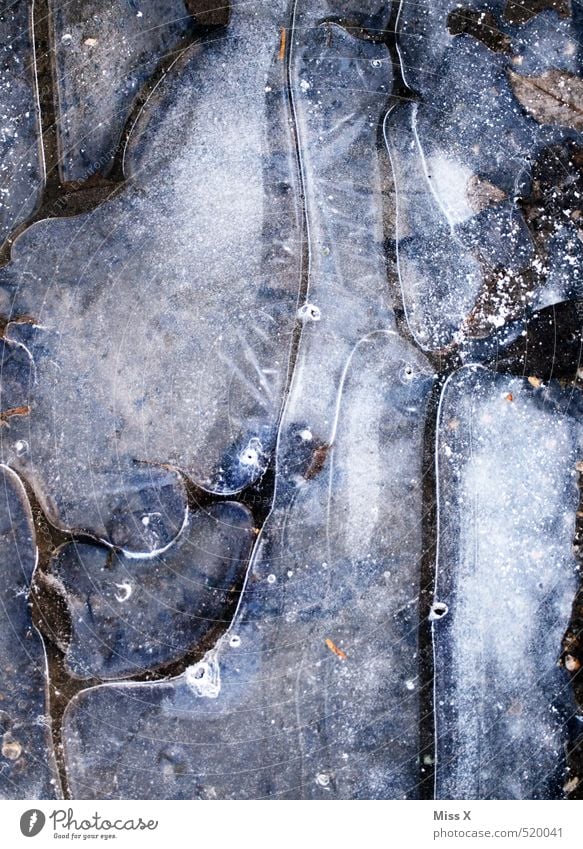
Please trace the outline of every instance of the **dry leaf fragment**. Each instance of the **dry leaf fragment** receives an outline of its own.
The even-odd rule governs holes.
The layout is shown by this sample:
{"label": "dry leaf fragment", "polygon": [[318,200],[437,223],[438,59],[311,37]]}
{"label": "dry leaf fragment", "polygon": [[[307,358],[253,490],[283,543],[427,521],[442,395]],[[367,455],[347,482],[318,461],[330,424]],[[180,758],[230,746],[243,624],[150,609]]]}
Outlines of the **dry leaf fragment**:
{"label": "dry leaf fragment", "polygon": [[529,384],[535,388],[540,388],[542,384],[542,383],[541,379],[535,376],[529,376],[528,379]]}
{"label": "dry leaf fragment", "polygon": [[511,70],[507,72],[514,94],[520,103],[539,123],[560,125],[579,130],[583,129],[583,79],[569,72],[552,69],[538,76],[526,77]]}
{"label": "dry leaf fragment", "polygon": [[0,412],[0,426],[8,426],[8,421],[11,417],[16,416],[26,416],[30,414],[30,406],[19,406]]}
{"label": "dry leaf fragment", "polygon": [[573,792],[577,787],[579,783],[579,778],[576,776],[574,776],[568,780],[563,787],[563,790],[568,794]]}
{"label": "dry leaf fragment", "polygon": [[477,213],[490,206],[501,202],[507,198],[506,193],[501,189],[487,180],[476,175],[473,175],[468,182],[466,189],[466,196],[469,204],[473,211]]}

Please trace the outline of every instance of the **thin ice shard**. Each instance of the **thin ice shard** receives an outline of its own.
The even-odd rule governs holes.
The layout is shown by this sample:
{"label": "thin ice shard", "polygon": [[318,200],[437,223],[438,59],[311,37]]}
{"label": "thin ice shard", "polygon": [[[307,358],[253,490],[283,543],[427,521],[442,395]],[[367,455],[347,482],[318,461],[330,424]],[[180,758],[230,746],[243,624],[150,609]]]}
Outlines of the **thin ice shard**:
{"label": "thin ice shard", "polygon": [[27,0],[16,0],[16,2],[4,3],[0,13],[0,246],[15,228],[31,214],[38,202],[44,181],[44,166],[41,153],[35,73],[35,63],[32,39],[32,3]]}
{"label": "thin ice shard", "polygon": [[147,82],[162,59],[175,59],[184,44],[184,38],[193,34],[193,21],[183,0],[158,0],[154,3],[129,3],[125,0],[110,0],[102,5],[90,0],[63,3],[58,0],[50,0],[54,45],[54,56],[59,108],[57,122],[60,150],[59,168],[64,182],[84,181],[97,174],[105,174],[110,170],[123,129],[142,86]]}
{"label": "thin ice shard", "polygon": [[97,546],[70,543],[60,551],[52,564],[51,577],[57,581],[68,608],[71,624],[71,637],[66,653],[65,664],[74,677],[122,678],[176,662],[225,630],[235,610],[255,535],[252,516],[246,508],[235,503],[223,502],[189,515],[188,525],[166,553],[150,559],[128,558]]}
{"label": "thin ice shard", "polygon": [[[287,104],[285,63],[279,60],[281,33],[289,24],[288,3],[280,0],[258,16],[248,3],[236,4],[228,31],[191,47],[178,61],[145,107],[130,139],[125,162],[130,181],[122,193],[90,214],[71,219],[41,222],[22,235],[13,249],[14,261],[3,274],[6,309],[10,316],[34,315],[35,324],[9,324],[6,337],[26,345],[34,362],[35,381],[25,380],[24,403],[31,415],[2,434],[2,456],[31,482],[54,524],[90,531],[105,541],[135,552],[157,552],[169,544],[182,527],[186,508],[176,468],[210,491],[233,494],[262,476],[272,452],[286,379],[300,283],[301,246],[295,164]],[[158,525],[143,526],[141,516],[156,511],[160,514]],[[24,439],[31,450],[20,457],[13,446]]]}
{"label": "thin ice shard", "polygon": [[436,694],[437,798],[471,799],[480,798],[520,799],[551,798],[559,795],[565,768],[563,747],[568,737],[568,723],[574,711],[566,673],[558,667],[562,638],[567,627],[577,582],[572,546],[577,498],[575,471],[580,426],[566,413],[569,397],[558,405],[550,392],[523,379],[497,375],[482,368],[469,367],[455,373],[445,387],[440,409],[438,451],[439,503],[439,550],[434,621]]}
{"label": "thin ice shard", "polygon": [[61,796],[52,750],[51,725],[47,704],[46,659],[42,642],[31,621],[30,588],[37,555],[32,515],[23,485],[15,474],[4,466],[0,466],[0,613],[0,665],[3,671],[0,692],[0,799],[53,799]]}

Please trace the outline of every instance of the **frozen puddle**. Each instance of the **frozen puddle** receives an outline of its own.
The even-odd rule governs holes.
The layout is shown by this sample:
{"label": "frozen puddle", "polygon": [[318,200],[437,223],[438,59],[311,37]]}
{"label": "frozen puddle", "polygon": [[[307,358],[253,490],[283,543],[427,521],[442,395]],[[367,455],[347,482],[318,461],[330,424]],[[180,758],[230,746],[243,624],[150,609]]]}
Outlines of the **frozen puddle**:
{"label": "frozen puddle", "polygon": [[[175,680],[159,684],[107,685],[82,692],[68,707],[64,728],[68,776],[75,795],[136,798],[145,792],[157,798],[409,798],[418,795],[419,693],[417,643],[422,521],[421,464],[426,405],[435,375],[424,357],[397,334],[382,253],[382,199],[376,138],[390,92],[391,68],[386,46],[325,18],[333,4],[299,4],[291,56],[292,93],[306,194],[310,257],[307,303],[300,307],[302,329],[296,365],[278,439],[275,504],[258,542],[240,604],[229,631],[205,657]],[[383,25],[379,4],[369,3],[370,24]],[[90,739],[100,741],[90,759],[86,755]]]}
{"label": "frozen puddle", "polygon": [[[531,311],[562,300],[573,287],[575,276],[581,286],[583,251],[577,235],[577,215],[567,202],[558,213],[552,207],[550,191],[535,197],[541,158],[565,158],[573,168],[573,139],[578,140],[578,107],[556,109],[561,96],[580,81],[581,58],[578,35],[579,21],[547,9],[522,24],[510,13],[517,4],[502,0],[458,2],[442,0],[425,5],[404,0],[400,9],[397,39],[403,77],[416,95],[397,104],[386,117],[385,133],[394,172],[397,208],[396,244],[399,275],[409,327],[423,350],[444,349],[465,337],[485,338]],[[543,106],[532,106],[532,90],[538,85],[552,89]]]}
{"label": "frozen puddle", "polygon": [[23,485],[15,474],[4,466],[0,466],[0,661],[2,671],[0,691],[0,799],[59,799],[60,791],[52,750],[51,727],[48,705],[46,658],[41,638],[32,623],[29,596],[32,577],[36,564],[37,552],[32,515]]}
{"label": "frozen puddle", "polygon": [[[334,447],[323,457],[305,435],[306,428],[288,422],[275,507],[265,527],[238,611],[228,632],[205,658],[178,678],[161,684],[109,684],[82,692],[70,703],[65,717],[64,738],[69,781],[75,798],[160,798],[416,798],[418,791],[419,682],[417,652],[419,563],[421,552],[421,454],[425,405],[433,379],[426,363],[393,332],[362,341],[353,355],[342,390]],[[412,376],[403,380],[402,370],[408,366]]]}

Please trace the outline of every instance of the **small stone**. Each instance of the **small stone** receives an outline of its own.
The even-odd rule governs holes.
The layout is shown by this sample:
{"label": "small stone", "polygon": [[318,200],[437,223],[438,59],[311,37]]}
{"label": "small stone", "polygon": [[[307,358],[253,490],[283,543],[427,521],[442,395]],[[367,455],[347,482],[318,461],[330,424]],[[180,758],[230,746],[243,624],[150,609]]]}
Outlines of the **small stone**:
{"label": "small stone", "polygon": [[569,654],[565,656],[564,663],[566,669],[570,672],[576,672],[580,669],[581,665],[580,661],[576,657]]}

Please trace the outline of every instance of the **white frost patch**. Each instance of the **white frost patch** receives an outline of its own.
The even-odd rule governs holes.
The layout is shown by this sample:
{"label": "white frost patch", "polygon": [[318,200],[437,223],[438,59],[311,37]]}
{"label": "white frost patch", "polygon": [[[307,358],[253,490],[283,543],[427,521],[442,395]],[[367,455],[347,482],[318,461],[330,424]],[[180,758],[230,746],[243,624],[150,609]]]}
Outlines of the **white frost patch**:
{"label": "white frost patch", "polygon": [[475,213],[469,203],[467,195],[467,187],[470,179],[474,176],[472,170],[462,163],[440,152],[428,158],[427,163],[427,173],[434,195],[450,226],[461,223],[472,217]]}

